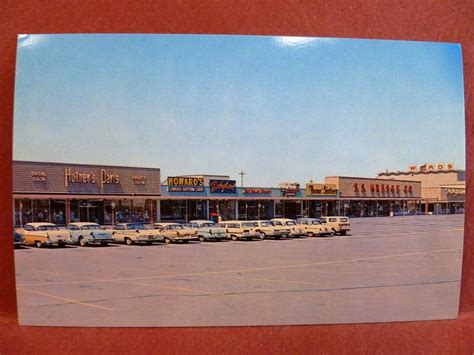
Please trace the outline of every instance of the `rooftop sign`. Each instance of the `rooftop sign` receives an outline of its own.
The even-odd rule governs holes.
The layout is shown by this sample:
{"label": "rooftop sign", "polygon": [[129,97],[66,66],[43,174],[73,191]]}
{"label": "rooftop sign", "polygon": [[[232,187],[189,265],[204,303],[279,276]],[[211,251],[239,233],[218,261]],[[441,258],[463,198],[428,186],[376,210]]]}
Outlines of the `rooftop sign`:
{"label": "rooftop sign", "polygon": [[414,172],[418,172],[437,171],[446,171],[453,170],[454,168],[454,163],[436,163],[438,164],[430,163],[426,163],[423,165],[418,165],[420,166],[414,165],[410,165],[409,167],[409,171]]}

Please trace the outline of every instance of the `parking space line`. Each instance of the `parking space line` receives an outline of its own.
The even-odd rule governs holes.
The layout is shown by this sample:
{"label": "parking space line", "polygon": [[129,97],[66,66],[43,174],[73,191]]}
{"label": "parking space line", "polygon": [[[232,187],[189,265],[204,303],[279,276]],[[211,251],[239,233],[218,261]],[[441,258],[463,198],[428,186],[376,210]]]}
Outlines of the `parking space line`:
{"label": "parking space line", "polygon": [[230,276],[212,275],[212,277],[226,278],[235,279],[246,280],[257,281],[272,282],[276,283],[293,284],[297,284],[315,286],[324,286],[327,284],[314,283],[301,281],[285,280],[279,280],[260,278],[252,278],[240,276]]}
{"label": "parking space line", "polygon": [[333,274],[348,274],[359,275],[357,274],[364,275],[372,275],[391,276],[400,276],[400,274],[398,273],[374,273],[354,272],[341,272],[337,270],[329,271],[309,270],[295,270],[298,272],[314,273]]}
{"label": "parking space line", "polygon": [[[113,282],[127,284],[143,286],[150,287],[155,287],[159,288],[176,290],[183,291],[193,292],[203,294],[210,294],[204,291],[186,288],[175,287],[167,286],[157,285],[142,283],[122,281],[103,280],[98,278],[90,277],[77,276],[72,274],[58,273],[38,270],[34,270],[34,271],[48,274],[57,275],[65,277],[72,277],[84,279],[88,280]],[[41,285],[42,286],[46,286],[51,285],[56,283],[45,283]],[[41,286],[37,284],[35,285],[26,285],[28,286]]]}
{"label": "parking space line", "polygon": [[[166,275],[149,276],[128,278],[112,279],[97,279],[97,281],[81,281],[57,282],[49,283],[49,285],[58,284],[90,283],[101,282],[109,282],[124,281],[141,280],[167,278],[186,276],[197,276],[244,272],[265,271],[287,269],[320,265],[326,265],[374,260],[387,259],[391,258],[409,256],[434,254],[448,251],[461,250],[460,248],[449,248],[451,249],[446,249],[424,252],[419,252],[399,254],[379,256],[363,258],[341,260],[321,262],[310,263],[279,266],[261,267],[255,268],[231,270],[213,271],[197,273],[186,273]],[[30,284],[27,286],[32,286],[36,284]]]}
{"label": "parking space line", "polygon": [[34,294],[40,295],[51,298],[56,299],[57,299],[71,303],[80,305],[85,306],[101,309],[109,311],[113,311],[113,309],[104,306],[100,306],[84,302],[71,299],[53,295],[37,291],[34,291],[18,287],[17,286],[17,290],[18,290]]}

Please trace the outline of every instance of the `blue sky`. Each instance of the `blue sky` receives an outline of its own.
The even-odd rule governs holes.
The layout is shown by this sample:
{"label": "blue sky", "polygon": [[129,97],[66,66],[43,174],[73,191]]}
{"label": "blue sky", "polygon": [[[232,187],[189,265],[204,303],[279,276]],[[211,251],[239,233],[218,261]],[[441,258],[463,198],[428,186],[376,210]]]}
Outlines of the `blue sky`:
{"label": "blue sky", "polygon": [[303,184],[309,180],[322,181],[325,176],[336,175],[371,177],[384,170],[407,170],[410,164],[454,162],[456,168],[465,168],[464,94],[461,46],[456,44],[419,42],[256,36],[152,35],[21,35],[18,43],[14,127],[14,159],[129,166],[160,167],[163,177],[184,174],[224,174],[240,181],[238,171],[246,171],[245,186],[274,186],[283,181],[295,181]]}

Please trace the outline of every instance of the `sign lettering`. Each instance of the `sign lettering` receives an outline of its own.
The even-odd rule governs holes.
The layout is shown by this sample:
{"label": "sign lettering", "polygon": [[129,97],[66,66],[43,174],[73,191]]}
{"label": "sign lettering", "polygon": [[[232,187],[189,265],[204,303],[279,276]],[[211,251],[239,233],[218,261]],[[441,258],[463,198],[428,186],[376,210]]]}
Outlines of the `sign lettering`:
{"label": "sign lettering", "polygon": [[33,182],[46,182],[47,178],[46,172],[44,171],[31,171],[31,174]]}
{"label": "sign lettering", "polygon": [[272,190],[270,189],[252,188],[247,188],[242,192],[245,194],[271,194]]}
{"label": "sign lettering", "polygon": [[336,196],[338,191],[336,185],[334,184],[319,184],[307,183],[306,186],[306,194],[309,195],[319,195],[332,196]]}
{"label": "sign lettering", "polygon": [[234,180],[210,180],[210,193],[235,193],[236,191],[236,181]]}

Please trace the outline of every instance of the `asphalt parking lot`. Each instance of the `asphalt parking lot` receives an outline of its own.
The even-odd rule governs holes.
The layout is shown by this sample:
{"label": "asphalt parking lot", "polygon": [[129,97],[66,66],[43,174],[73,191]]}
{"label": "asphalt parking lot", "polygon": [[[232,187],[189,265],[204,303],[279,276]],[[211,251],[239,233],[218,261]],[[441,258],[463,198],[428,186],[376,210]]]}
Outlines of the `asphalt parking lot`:
{"label": "asphalt parking lot", "polygon": [[23,248],[15,250],[15,255],[20,325],[100,326],[191,326],[270,325],[371,322],[456,318],[458,310],[463,236],[463,215],[419,216],[352,219],[352,230],[349,236],[281,240],[208,242],[204,243],[139,245],[112,245],[107,247]]}

